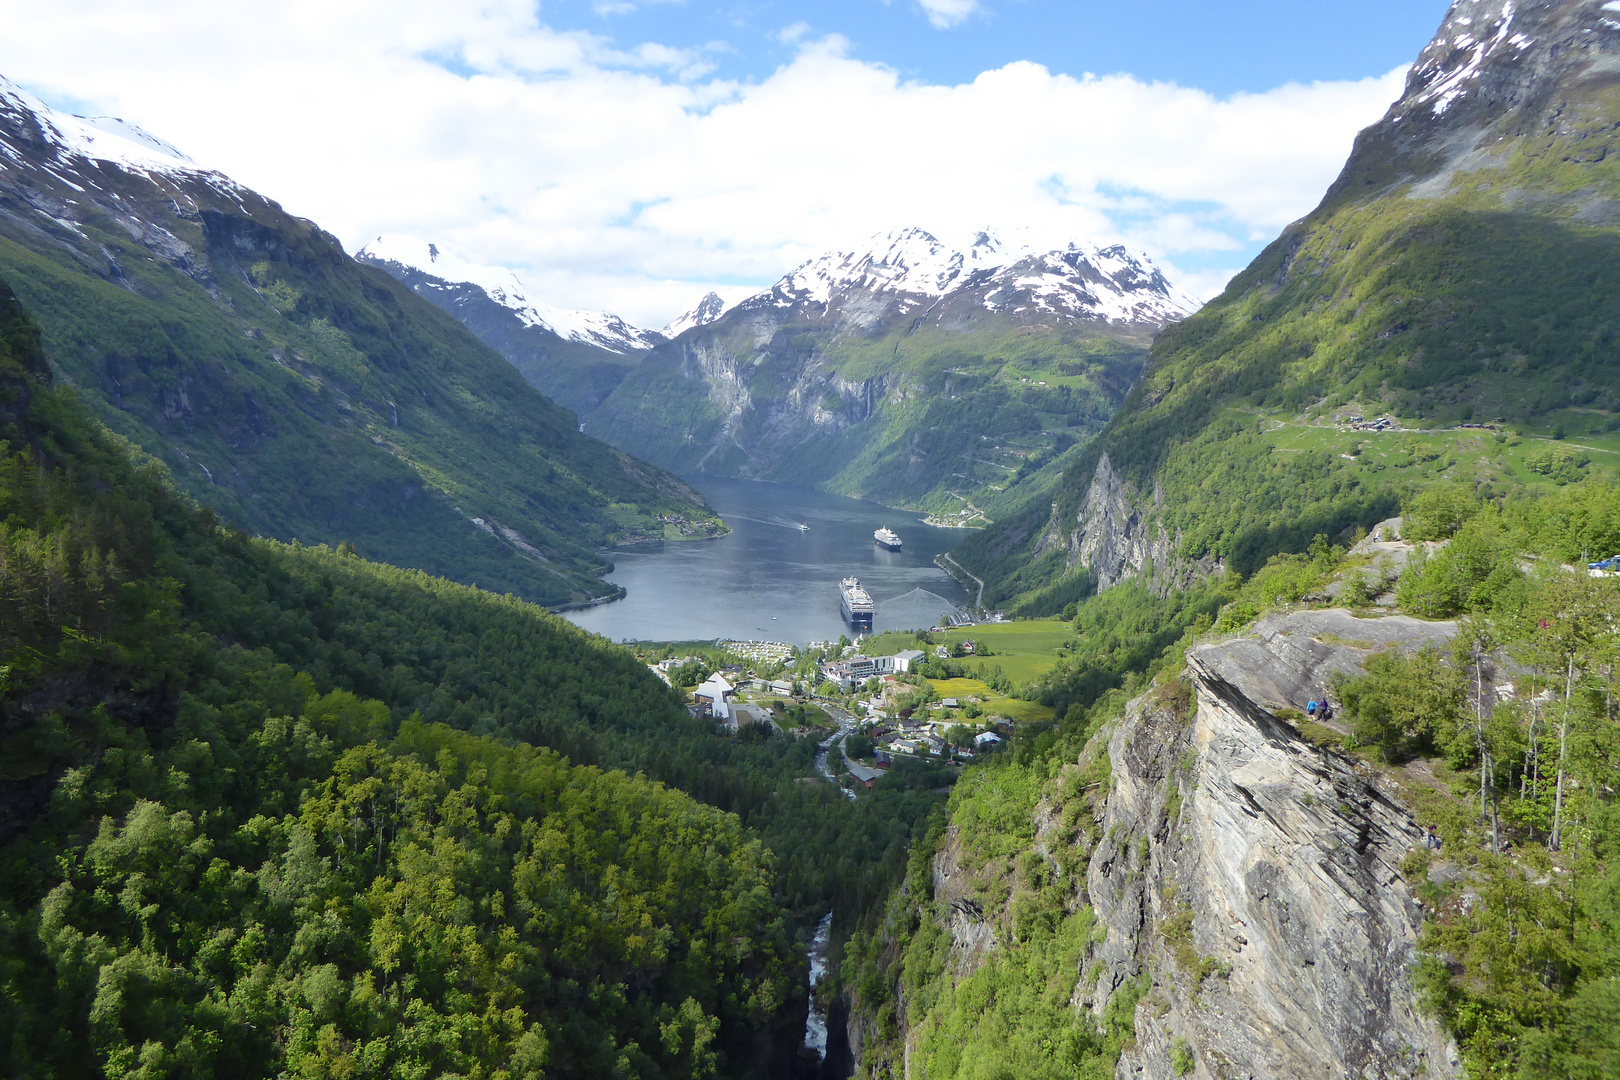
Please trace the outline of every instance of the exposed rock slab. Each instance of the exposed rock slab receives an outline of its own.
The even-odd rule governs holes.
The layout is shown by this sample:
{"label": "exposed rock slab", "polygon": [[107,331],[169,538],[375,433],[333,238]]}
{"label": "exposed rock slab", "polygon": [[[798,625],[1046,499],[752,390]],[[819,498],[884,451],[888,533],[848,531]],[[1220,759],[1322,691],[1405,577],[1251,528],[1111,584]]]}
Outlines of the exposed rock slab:
{"label": "exposed rock slab", "polygon": [[1036,552],[1037,557],[1056,547],[1068,547],[1068,566],[1089,568],[1101,592],[1151,571],[1150,588],[1159,593],[1187,588],[1198,579],[1223,572],[1223,563],[1213,556],[1191,561],[1178,556],[1181,536],[1169,534],[1154,511],[1163,503],[1163,493],[1156,488],[1150,497],[1133,492],[1105,453],[1100,459],[1080,509],[1072,521],[1058,520],[1057,507]]}
{"label": "exposed rock slab", "polygon": [[1428,646],[1443,648],[1457,633],[1457,623],[1448,621],[1429,622],[1401,615],[1362,619],[1342,609],[1324,609],[1269,615],[1258,620],[1246,635],[1196,649],[1197,663],[1210,674],[1232,684],[1249,702],[1270,710],[1289,708],[1304,710],[1309,699],[1322,700],[1334,674],[1359,675],[1368,656],[1390,649],[1411,653]]}
{"label": "exposed rock slab", "polygon": [[[1251,1079],[1458,1076],[1458,1058],[1437,1026],[1419,1012],[1410,974],[1422,914],[1398,867],[1422,835],[1414,819],[1377,778],[1346,758],[1314,748],[1272,712],[1333,670],[1348,670],[1379,647],[1415,648],[1444,639],[1449,628],[1408,619],[1357,619],[1343,612],[1307,612],[1264,620],[1251,638],[1193,649],[1187,661],[1195,698],[1189,711],[1150,696],[1135,701],[1108,744],[1115,782],[1101,822],[1105,833],[1090,862],[1087,891],[1109,934],[1087,965],[1098,977],[1078,995],[1100,1014],[1114,992],[1146,972],[1154,986],[1136,1012],[1138,1043],[1121,1058],[1119,1077],[1171,1077],[1178,1040],[1194,1055],[1197,1076]],[[1332,634],[1354,645],[1322,640]]]}

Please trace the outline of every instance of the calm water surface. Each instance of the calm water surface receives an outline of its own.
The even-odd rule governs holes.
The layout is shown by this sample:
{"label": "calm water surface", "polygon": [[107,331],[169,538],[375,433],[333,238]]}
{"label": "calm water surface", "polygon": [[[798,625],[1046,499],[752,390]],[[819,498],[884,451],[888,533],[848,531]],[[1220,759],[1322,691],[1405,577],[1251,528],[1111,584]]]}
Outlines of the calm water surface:
{"label": "calm water surface", "polygon": [[[720,539],[667,544],[661,553],[612,555],[616,569],[607,579],[629,590],[624,600],[565,614],[576,624],[614,640],[657,640],[763,639],[795,643],[832,639],[849,631],[841,616],[837,587],[840,577],[858,576],[877,604],[876,629],[909,629],[930,625],[947,606],[915,591],[921,589],[958,606],[972,598],[931,561],[966,537],[964,531],[926,527],[917,514],[807,489],[753,481],[689,478],[733,530]],[[890,553],[874,545],[872,531],[885,524],[901,535],[904,550]]]}

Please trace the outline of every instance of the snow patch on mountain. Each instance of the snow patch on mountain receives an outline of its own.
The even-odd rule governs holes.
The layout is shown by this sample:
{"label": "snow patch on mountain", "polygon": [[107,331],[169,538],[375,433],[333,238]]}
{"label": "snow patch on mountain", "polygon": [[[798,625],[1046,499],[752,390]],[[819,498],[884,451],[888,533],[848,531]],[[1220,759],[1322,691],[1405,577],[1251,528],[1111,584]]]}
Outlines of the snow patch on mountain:
{"label": "snow patch on mountain", "polygon": [[[1513,0],[1505,0],[1494,20],[1481,10],[1479,19],[1454,13],[1449,26],[1425,49],[1411,75],[1412,85],[1420,89],[1407,95],[1411,108],[1426,106],[1435,117],[1441,116],[1469,91],[1488,60],[1505,47],[1520,53],[1534,43],[1532,38],[1512,31],[1516,10]],[[1482,0],[1469,0],[1473,8],[1483,7]],[[1464,9],[1460,3],[1453,11]]]}
{"label": "snow patch on mountain", "polygon": [[1197,300],[1173,286],[1147,256],[1120,245],[1105,247],[1072,243],[1058,249],[1045,246],[1029,233],[978,232],[966,245],[954,246],[917,227],[879,233],[860,250],[829,252],[796,268],[768,292],[744,303],[787,307],[802,304],[825,306],[839,296],[856,291],[894,294],[903,311],[931,307],[943,299],[969,290],[979,293],[986,310],[1018,313],[1041,311],[1062,317],[1113,322],[1170,322],[1187,316],[1202,306]]}
{"label": "snow patch on mountain", "polygon": [[[20,113],[31,114],[42,137],[54,150],[59,163],[72,167],[75,158],[113,164],[128,171],[144,173],[203,173],[207,171],[173,145],[121,119],[112,117],[81,117],[53,109],[33,95],[0,76],[0,112],[17,118]],[[17,162],[25,161],[24,149],[0,135],[0,155]],[[79,185],[59,175],[61,179],[75,187]],[[6,125],[26,129],[28,125]]]}
{"label": "snow patch on mountain", "polygon": [[354,256],[361,261],[392,263],[415,270],[442,283],[442,288],[465,284],[480,288],[491,300],[513,311],[525,326],[546,329],[564,339],[622,354],[650,349],[663,342],[667,335],[658,331],[638,328],[612,313],[553,307],[533,298],[528,286],[511,270],[474,263],[442,249],[435,244],[413,236],[389,234],[368,243]]}

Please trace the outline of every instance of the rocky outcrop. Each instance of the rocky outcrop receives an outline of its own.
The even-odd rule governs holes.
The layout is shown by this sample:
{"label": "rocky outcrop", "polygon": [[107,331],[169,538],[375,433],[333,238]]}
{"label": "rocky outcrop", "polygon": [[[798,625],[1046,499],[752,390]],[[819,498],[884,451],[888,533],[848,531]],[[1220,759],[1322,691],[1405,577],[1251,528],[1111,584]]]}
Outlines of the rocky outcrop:
{"label": "rocky outcrop", "polygon": [[742,452],[742,459],[729,467],[744,477],[770,478],[792,469],[807,440],[838,436],[851,427],[869,421],[884,404],[896,404],[904,398],[902,375],[884,372],[865,379],[848,379],[829,369],[818,354],[803,349],[803,342],[786,332],[764,323],[755,327],[755,346],[768,354],[774,368],[766,385],[758,385],[759,355],[735,347],[736,342],[695,339],[670,346],[680,353],[682,370],[692,385],[703,388],[708,405],[721,420],[696,468],[705,472],[732,447]]}
{"label": "rocky outcrop", "polygon": [[1342,612],[1306,612],[1270,618],[1239,640],[1195,648],[1188,657],[1191,705],[1178,707],[1175,695],[1148,695],[1133,703],[1107,743],[1114,782],[1099,821],[1104,834],[1090,860],[1086,891],[1108,935],[1089,961],[1076,1001],[1100,1014],[1114,993],[1147,973],[1153,986],[1136,1010],[1137,1044],[1120,1060],[1120,1078],[1180,1076],[1190,1059],[1198,1077],[1297,1078],[1456,1076],[1458,1056],[1434,1023],[1419,1013],[1410,974],[1422,914],[1398,866],[1422,835],[1411,815],[1376,774],[1348,758],[1313,746],[1276,713],[1335,671],[1353,671],[1379,647],[1415,648],[1446,640],[1455,627],[1401,618],[1361,620]]}
{"label": "rocky outcrop", "polygon": [[[1598,0],[1456,0],[1437,33],[1409,71],[1404,92],[1380,121],[1359,134],[1350,161],[1327,195],[1325,205],[1387,191],[1411,182],[1410,198],[1441,197],[1467,176],[1508,165],[1520,138],[1566,140],[1563,161],[1578,165],[1599,165],[1613,149],[1616,128],[1604,94],[1620,73],[1620,21],[1614,8]],[[1568,202],[1582,218],[1607,225],[1614,222],[1615,198],[1601,183],[1534,192],[1532,202]]]}
{"label": "rocky outcrop", "polygon": [[[926,897],[900,898],[893,925],[931,919],[951,947],[922,962],[956,985],[1019,945],[1013,909],[1031,879],[1015,867],[1045,862],[1073,892],[1064,901],[1070,913],[1088,905],[1097,919],[1074,971],[1071,1007],[1107,1026],[1123,1012],[1134,1017],[1135,1036],[1117,1061],[1117,1080],[1161,1080],[1190,1075],[1213,1080],[1405,1080],[1461,1077],[1458,1051],[1434,1020],[1422,1012],[1412,976],[1423,913],[1401,867],[1424,836],[1389,772],[1305,738],[1288,717],[1339,674],[1357,675],[1377,652],[1442,647],[1457,633],[1456,624],[1401,617],[1360,618],[1340,609],[1271,614],[1240,636],[1193,647],[1179,681],[1161,684],[1138,698],[1048,785],[1032,813],[1033,841],[1017,858],[978,858],[955,823],[934,855]],[[909,971],[898,973],[904,938],[888,941],[893,1015],[852,1010],[846,1029],[858,1059],[914,1077],[913,1053],[926,1042],[934,1006],[907,998]]]}
{"label": "rocky outcrop", "polygon": [[1101,456],[1079,511],[1072,521],[1064,521],[1055,502],[1052,520],[1036,553],[1037,557],[1059,546],[1067,549],[1070,568],[1086,568],[1095,576],[1099,592],[1147,574],[1156,593],[1186,588],[1199,578],[1224,572],[1222,561],[1212,556],[1190,561],[1179,556],[1180,537],[1170,535],[1154,512],[1163,504],[1163,494],[1156,488],[1151,497],[1140,497],[1115,470],[1106,453]]}
{"label": "rocky outcrop", "polygon": [[988,919],[978,896],[974,875],[962,866],[962,851],[959,831],[953,826],[948,832],[945,843],[933,862],[933,895],[948,919],[947,926],[952,942],[951,970],[958,979],[978,969],[999,944],[994,921]]}

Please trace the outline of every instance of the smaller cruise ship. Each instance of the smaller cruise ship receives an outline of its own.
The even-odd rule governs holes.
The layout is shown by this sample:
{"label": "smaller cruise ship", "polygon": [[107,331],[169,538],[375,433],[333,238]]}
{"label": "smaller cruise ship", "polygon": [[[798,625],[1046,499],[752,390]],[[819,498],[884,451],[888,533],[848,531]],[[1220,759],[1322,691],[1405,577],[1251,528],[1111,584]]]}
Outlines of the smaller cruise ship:
{"label": "smaller cruise ship", "polygon": [[886,526],[875,531],[874,536],[875,543],[886,550],[895,551],[900,551],[902,547],[901,537]]}

